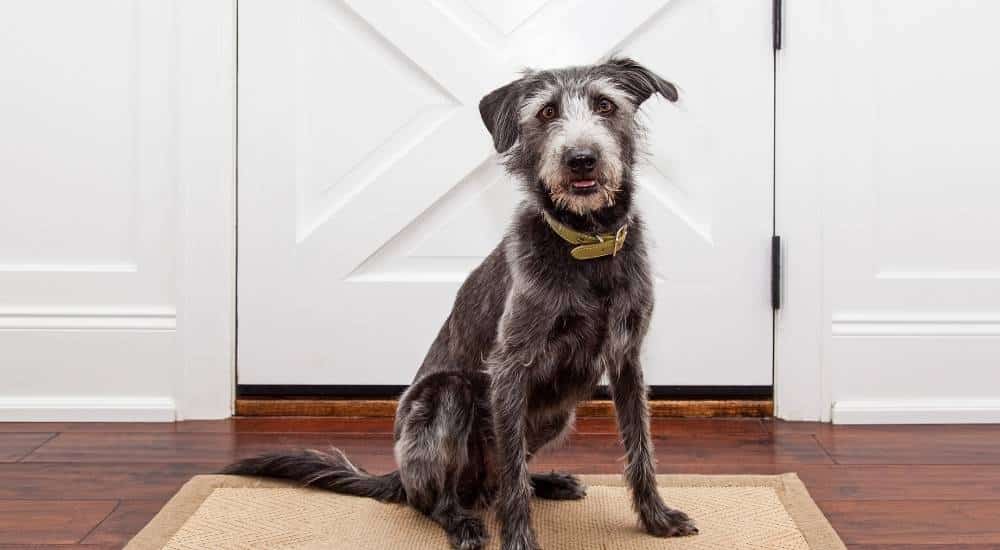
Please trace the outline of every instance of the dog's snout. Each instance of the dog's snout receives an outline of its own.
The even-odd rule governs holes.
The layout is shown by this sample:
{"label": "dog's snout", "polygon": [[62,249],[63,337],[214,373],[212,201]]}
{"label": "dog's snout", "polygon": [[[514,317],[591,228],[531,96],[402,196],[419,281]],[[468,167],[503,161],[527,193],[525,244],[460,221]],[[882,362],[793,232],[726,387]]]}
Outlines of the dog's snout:
{"label": "dog's snout", "polygon": [[597,162],[597,154],[593,149],[586,147],[573,147],[566,151],[564,158],[565,163],[573,173],[580,174],[584,174],[594,169]]}

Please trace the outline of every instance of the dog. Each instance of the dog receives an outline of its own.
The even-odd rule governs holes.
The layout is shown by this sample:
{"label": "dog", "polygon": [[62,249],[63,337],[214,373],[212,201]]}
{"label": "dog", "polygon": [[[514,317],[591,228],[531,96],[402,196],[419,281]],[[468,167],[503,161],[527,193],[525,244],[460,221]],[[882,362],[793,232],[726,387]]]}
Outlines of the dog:
{"label": "dog", "polygon": [[525,196],[501,242],[461,286],[452,309],[410,386],[401,397],[394,426],[396,471],[375,476],[356,466],[339,450],[265,455],[235,463],[225,473],[290,479],[336,492],[408,504],[442,526],[455,549],[482,549],[488,537],[480,512],[485,506],[495,506],[503,550],[532,550],[540,548],[531,524],[529,498],[580,499],[586,490],[572,474],[530,474],[527,465],[535,453],[564,439],[573,426],[576,404],[592,396],[603,375],[607,376],[627,457],[625,474],[641,527],[654,536],[683,536],[698,533],[688,515],[667,506],[657,492],[646,389],[640,364],[640,349],[653,309],[653,281],[647,258],[642,221],[633,208],[634,170],[644,128],[635,116],[640,105],[656,93],[673,102],[678,99],[677,87],[629,58],[611,58],[599,64],[551,70],[527,71],[518,79],[487,94],[478,107],[506,170],[523,186]]}

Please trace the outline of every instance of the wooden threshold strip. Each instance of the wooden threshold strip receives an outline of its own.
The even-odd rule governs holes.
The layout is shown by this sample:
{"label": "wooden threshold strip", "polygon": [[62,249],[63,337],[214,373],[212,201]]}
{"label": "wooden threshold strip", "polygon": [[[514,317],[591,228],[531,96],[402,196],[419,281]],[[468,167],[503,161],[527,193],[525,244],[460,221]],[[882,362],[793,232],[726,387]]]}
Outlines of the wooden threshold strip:
{"label": "wooden threshold strip", "polygon": [[[235,410],[236,416],[308,416],[331,417],[361,417],[378,418],[395,416],[397,399],[275,398],[237,398]],[[649,401],[652,417],[768,417],[773,415],[773,399],[653,399]],[[590,400],[580,404],[577,410],[578,417],[614,417],[614,409],[610,400]]]}

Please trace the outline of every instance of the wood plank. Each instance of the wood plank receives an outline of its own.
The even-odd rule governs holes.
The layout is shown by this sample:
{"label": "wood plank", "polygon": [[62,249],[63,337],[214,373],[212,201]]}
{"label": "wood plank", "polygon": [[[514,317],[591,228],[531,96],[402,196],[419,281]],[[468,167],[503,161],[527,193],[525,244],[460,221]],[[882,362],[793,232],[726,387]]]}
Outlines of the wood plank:
{"label": "wood plank", "polygon": [[[106,519],[83,540],[83,544],[112,545],[119,547],[123,546],[149,522],[166,503],[166,501],[141,501],[123,501],[110,516]],[[86,548],[81,546],[81,550]]]}
{"label": "wood plank", "polygon": [[816,434],[816,438],[838,464],[1000,464],[1000,425],[974,425],[926,426],[831,426]]}
{"label": "wood plank", "polygon": [[188,480],[194,475],[216,471],[219,465],[208,464],[162,463],[140,464],[115,462],[91,464],[69,463],[25,463],[0,465],[0,499],[58,499],[81,500],[88,499],[107,500],[146,499],[161,500],[168,499]]}
{"label": "wood plank", "polygon": [[[393,418],[380,418],[304,417],[290,417],[238,417],[222,420],[185,421],[176,423],[176,432],[205,433],[360,433],[393,433]],[[752,434],[767,433],[759,418],[652,418],[651,429],[654,433],[673,434],[695,432],[699,433]],[[575,432],[583,434],[617,434],[618,430],[616,419],[606,417],[583,417],[576,420]]]}
{"label": "wood plank", "polygon": [[983,544],[1000,545],[1000,501],[818,501],[819,506],[828,517],[846,544],[886,544],[905,545],[928,544]]}
{"label": "wood plank", "polygon": [[265,452],[303,448],[323,448],[334,445],[348,452],[392,455],[392,434],[244,433],[219,434],[215,433],[62,433],[27,458],[24,462],[64,462],[87,463],[115,462],[130,463],[176,463],[203,464],[219,468],[237,459]]}
{"label": "wood plank", "polygon": [[29,454],[37,448],[55,436],[55,433],[41,432],[37,433],[4,433],[0,438],[0,463],[9,462],[16,462]]}
{"label": "wood plank", "polygon": [[[673,436],[685,434],[737,434],[758,435],[766,432],[759,418],[660,418],[651,418],[650,427],[653,434],[663,436]],[[619,434],[616,418],[599,417],[578,417],[575,424],[575,434]]]}
{"label": "wood plank", "polygon": [[0,544],[72,544],[78,542],[105,519],[116,507],[118,501],[110,500],[103,501],[93,500],[78,501],[68,500],[0,500]]}
{"label": "wood plank", "polygon": [[[236,400],[235,411],[238,416],[321,416],[344,417],[369,417],[392,418],[395,413],[397,401],[393,399],[313,399],[273,398],[241,398]],[[715,400],[658,400],[650,400],[650,411],[652,417],[766,417],[773,414],[773,401],[753,399]],[[610,400],[591,400],[580,404],[577,413],[579,417],[613,417],[615,412]]]}
{"label": "wood plank", "polygon": [[170,432],[175,431],[177,423],[171,422],[0,422],[0,433],[19,432],[86,432]]}
{"label": "wood plank", "polygon": [[879,500],[884,501],[915,500],[1000,500],[1000,466],[905,465],[847,465],[831,466],[807,466],[794,468],[816,500]]}
{"label": "wood plank", "polygon": [[823,433],[831,427],[830,423],[786,421],[774,418],[763,418],[761,422],[765,430],[770,433],[783,434],[818,434]]}

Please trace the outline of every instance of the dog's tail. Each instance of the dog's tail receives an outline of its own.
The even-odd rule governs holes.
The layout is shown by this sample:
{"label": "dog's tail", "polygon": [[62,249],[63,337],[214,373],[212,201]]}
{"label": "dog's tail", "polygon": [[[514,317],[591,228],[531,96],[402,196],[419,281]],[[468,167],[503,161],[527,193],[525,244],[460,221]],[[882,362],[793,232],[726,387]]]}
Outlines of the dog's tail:
{"label": "dog's tail", "polygon": [[403,503],[407,500],[404,489],[398,470],[382,475],[373,475],[356,466],[339,449],[333,448],[329,453],[310,449],[288,454],[272,453],[242,460],[227,467],[221,472],[226,474],[271,477],[297,481],[309,486],[332,491],[338,493],[373,498],[382,502]]}

